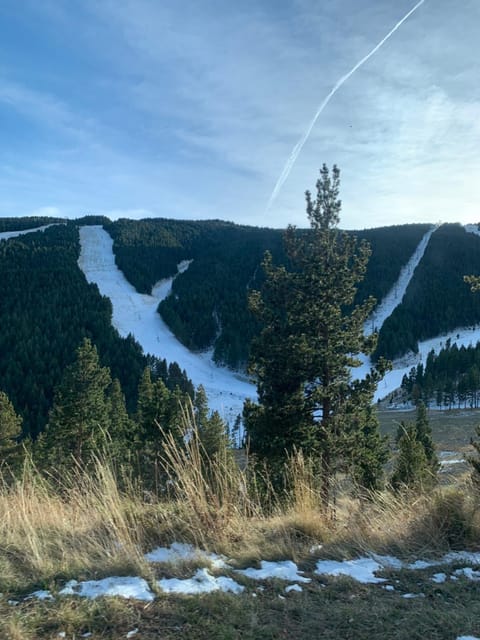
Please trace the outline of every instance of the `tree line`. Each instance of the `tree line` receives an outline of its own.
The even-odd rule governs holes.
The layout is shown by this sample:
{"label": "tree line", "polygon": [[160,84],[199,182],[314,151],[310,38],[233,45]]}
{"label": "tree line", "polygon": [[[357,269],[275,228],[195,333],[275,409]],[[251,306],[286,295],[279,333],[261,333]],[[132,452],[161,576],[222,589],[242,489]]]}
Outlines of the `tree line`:
{"label": "tree line", "polygon": [[433,350],[428,354],[425,366],[421,363],[411,369],[408,375],[403,376],[401,387],[407,398],[415,402],[421,400],[428,405],[432,404],[449,409],[456,407],[461,408],[478,408],[480,404],[480,344],[459,347],[449,339],[437,355]]}
{"label": "tree line", "polygon": [[[227,427],[217,412],[209,415],[205,390],[200,386],[192,396],[177,385],[171,391],[152,366],[145,367],[138,383],[137,402],[133,412],[128,411],[120,381],[112,376],[110,368],[102,366],[97,349],[87,337],[76,350],[75,361],[66,368],[56,389],[44,431],[34,440],[22,434],[22,418],[16,412],[6,393],[0,391],[0,463],[7,465],[12,474],[21,473],[21,465],[26,455],[31,455],[37,467],[60,480],[73,467],[87,472],[93,468],[99,458],[106,459],[118,473],[118,477],[141,482],[144,490],[158,490],[162,480],[162,471],[158,464],[165,442],[172,437],[181,448],[186,433],[194,427],[185,416],[191,416],[206,459],[213,461],[217,452],[226,448],[228,441]],[[184,409],[192,405],[192,411],[189,415]]]}

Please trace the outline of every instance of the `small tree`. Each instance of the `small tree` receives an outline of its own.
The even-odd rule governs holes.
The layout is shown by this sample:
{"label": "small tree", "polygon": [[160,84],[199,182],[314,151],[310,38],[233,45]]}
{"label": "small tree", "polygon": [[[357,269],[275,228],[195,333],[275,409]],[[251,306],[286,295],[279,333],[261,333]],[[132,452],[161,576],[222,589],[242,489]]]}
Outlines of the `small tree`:
{"label": "small tree", "polygon": [[428,483],[431,478],[429,467],[424,448],[417,438],[417,431],[414,423],[407,423],[401,422],[400,429],[402,433],[398,440],[399,451],[391,481],[391,485],[393,489],[397,490],[403,487],[407,487],[411,489],[419,489],[424,487]]}
{"label": "small tree", "polygon": [[16,414],[14,407],[8,397],[4,392],[0,392],[0,466],[5,464],[14,471],[19,464],[22,456],[21,453],[22,449],[18,442],[21,435],[22,418]]}
{"label": "small tree", "polygon": [[[370,253],[370,247],[364,241],[358,245],[355,237],[338,229],[340,209],[339,191],[340,171],[334,166],[331,174],[324,164],[316,185],[317,193],[315,198],[306,192],[307,213],[311,228],[308,232],[299,232],[293,227],[288,227],[284,240],[289,265],[276,267],[270,254],[266,254],[263,264],[266,280],[262,291],[253,292],[250,297],[250,307],[262,324],[261,334],[252,346],[252,370],[257,376],[259,404],[246,403],[244,416],[252,451],[278,467],[297,448],[317,458],[322,487],[324,507],[330,502],[332,477],[341,469],[366,467],[361,458],[380,454],[375,437],[362,440],[365,446],[358,447],[360,439],[352,431],[364,429],[365,410],[372,402],[374,390],[386,367],[383,360],[363,381],[352,381],[351,368],[360,365],[359,354],[373,352],[377,336],[364,337],[364,324],[375,304],[373,297],[358,305],[354,304],[356,286],[364,277]],[[366,445],[367,441],[375,444],[373,450]],[[382,464],[374,464],[373,468],[380,470]]]}
{"label": "small tree", "polygon": [[423,489],[431,487],[436,483],[439,464],[434,445],[426,408],[422,401],[417,406],[416,422],[407,424],[401,422],[397,434],[397,442],[399,451],[391,481],[391,486],[395,489],[406,487],[413,489]]}

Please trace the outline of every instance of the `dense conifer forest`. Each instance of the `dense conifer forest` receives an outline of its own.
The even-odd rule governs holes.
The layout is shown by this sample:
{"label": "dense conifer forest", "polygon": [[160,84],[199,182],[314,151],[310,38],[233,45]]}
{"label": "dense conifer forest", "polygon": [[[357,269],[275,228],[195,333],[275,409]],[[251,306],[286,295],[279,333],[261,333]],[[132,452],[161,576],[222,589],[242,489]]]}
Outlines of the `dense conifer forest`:
{"label": "dense conifer forest", "polygon": [[[114,249],[117,264],[138,291],[149,293],[153,285],[161,278],[172,276],[176,273],[178,263],[183,260],[193,260],[186,272],[178,276],[173,284],[173,294],[160,304],[160,313],[175,335],[190,349],[200,350],[213,346],[215,361],[234,367],[244,366],[248,360],[251,339],[258,333],[258,323],[248,309],[247,300],[249,290],[260,287],[263,276],[261,265],[265,251],[271,251],[275,263],[286,264],[281,230],[248,227],[217,221],[181,221],[158,219],[139,221],[121,220],[104,226],[114,239]],[[426,224],[412,224],[353,232],[361,240],[366,239],[373,248],[365,279],[360,283],[356,300],[357,304],[372,294],[379,302],[393,285],[403,265],[407,262],[430,225]]]}
{"label": "dense conifer forest", "polygon": [[[96,285],[88,284],[77,264],[79,253],[78,227],[73,223],[51,226],[43,232],[32,232],[0,243],[0,376],[1,390],[7,393],[17,412],[23,417],[23,434],[35,437],[45,426],[56,388],[66,367],[73,362],[76,350],[84,338],[90,338],[98,349],[102,364],[110,368],[114,377],[119,379],[130,411],[135,408],[140,377],[145,367],[150,364],[158,376],[173,387],[177,382],[186,390],[191,388],[183,374],[173,365],[168,369],[165,362],[147,358],[133,338],[122,339],[111,325],[111,302],[106,298],[101,296]],[[23,225],[21,220],[17,222],[17,229]]]}
{"label": "dense conifer forest", "polygon": [[409,375],[404,376],[402,383],[402,388],[408,399],[417,402],[421,399],[425,403],[447,408],[478,408],[480,404],[480,342],[475,346],[459,347],[448,339],[443,349],[436,355],[432,350],[428,355],[425,365],[420,364],[412,368]]}
{"label": "dense conifer forest", "polygon": [[0,218],[0,232],[19,231],[27,229],[31,229],[57,222],[63,222],[63,219],[43,216],[30,216],[20,218],[8,217]]}
{"label": "dense conifer forest", "polygon": [[376,354],[392,359],[405,353],[410,350],[416,352],[418,348],[418,341],[427,339],[459,327],[475,324],[480,318],[480,296],[471,294],[470,288],[463,279],[466,274],[480,274],[480,246],[478,236],[468,233],[458,224],[444,224],[433,234],[424,255],[411,280],[402,303],[385,322],[380,332]]}

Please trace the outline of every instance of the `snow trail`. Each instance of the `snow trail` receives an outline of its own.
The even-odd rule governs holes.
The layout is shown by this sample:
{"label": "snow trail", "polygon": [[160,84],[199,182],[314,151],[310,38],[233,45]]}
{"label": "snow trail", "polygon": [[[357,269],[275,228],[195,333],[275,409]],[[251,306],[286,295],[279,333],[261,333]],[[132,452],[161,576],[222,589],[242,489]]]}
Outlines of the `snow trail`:
{"label": "snow trail", "polygon": [[438,229],[440,225],[436,225],[425,233],[410,259],[405,266],[401,269],[398,279],[383,300],[379,304],[365,324],[365,333],[368,335],[375,331],[379,331],[388,317],[392,314],[394,310],[402,301],[415,270],[423,256],[432,234]]}
{"label": "snow trail", "polygon": [[62,223],[51,223],[53,224],[44,225],[39,227],[22,230],[16,231],[0,232],[0,240],[6,240],[30,233],[39,231],[43,231],[50,227]]}
{"label": "snow trail", "polygon": [[[232,424],[238,414],[242,412],[243,404],[247,398],[256,399],[256,387],[240,374],[216,365],[213,361],[210,353],[192,353],[178,341],[163,321],[157,311],[158,303],[170,294],[173,278],[162,280],[155,285],[150,296],[138,293],[115,264],[112,237],[100,226],[82,226],[80,230],[80,239],[81,251],[78,263],[88,282],[97,284],[101,294],[110,298],[113,307],[112,324],[122,336],[133,335],[145,352],[167,360],[167,362],[177,362],[181,368],[185,369],[195,386],[202,384],[206,390],[210,409],[217,410],[228,423]],[[189,263],[180,263],[179,269],[185,269]]]}

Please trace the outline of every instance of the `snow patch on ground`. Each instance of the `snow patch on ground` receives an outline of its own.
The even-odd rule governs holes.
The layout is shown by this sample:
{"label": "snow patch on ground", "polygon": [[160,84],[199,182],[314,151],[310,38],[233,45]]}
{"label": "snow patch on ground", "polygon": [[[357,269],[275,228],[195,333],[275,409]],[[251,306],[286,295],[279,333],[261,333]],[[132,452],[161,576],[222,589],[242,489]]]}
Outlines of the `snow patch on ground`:
{"label": "snow patch on ground", "polygon": [[232,579],[224,576],[216,577],[211,575],[207,569],[198,569],[192,578],[186,579],[171,578],[158,580],[158,585],[164,592],[169,593],[192,595],[208,593],[215,591],[219,591],[229,592],[237,594],[243,592],[245,588]]}
{"label": "snow patch on ground", "polygon": [[147,582],[142,578],[138,577],[117,577],[113,576],[99,580],[93,580],[81,582],[74,580],[69,581],[62,590],[59,591],[59,595],[76,595],[92,599],[104,596],[116,596],[128,599],[132,599],[149,602],[154,600],[154,595],[150,589]]}
{"label": "snow patch on ground", "polygon": [[[463,578],[476,582],[480,581],[480,570],[472,567],[480,567],[480,552],[464,552],[451,552],[436,560],[419,560],[409,563],[404,562],[395,557],[372,554],[368,556],[343,561],[327,560],[317,560],[315,575],[346,576],[364,584],[378,584],[388,591],[395,591],[394,587],[385,583],[387,579],[376,575],[383,570],[425,570],[436,566],[465,563],[469,566],[433,574],[431,580],[438,585],[450,580],[454,581]],[[209,567],[198,568],[191,578],[164,578],[157,581],[158,586],[164,593],[194,595],[222,591],[237,594],[244,592],[246,587],[227,576],[213,576],[209,569],[215,561],[219,561],[217,568],[232,568],[224,562],[224,557],[211,554],[187,544],[175,543],[169,548],[159,548],[144,556],[149,562],[170,563],[188,560],[204,561]],[[102,596],[115,596],[149,602],[156,597],[143,577],[112,577],[81,582],[72,579],[58,592],[59,596],[79,596],[93,599]],[[303,591],[300,583],[307,584],[313,580],[299,571],[297,564],[289,560],[275,562],[261,561],[261,569],[251,568],[235,571],[236,574],[255,581],[277,579],[292,583],[285,588],[285,593]],[[55,598],[50,591],[38,590],[27,597],[47,600]],[[406,593],[401,596],[407,598],[423,597],[423,593]],[[12,607],[19,601],[11,601]],[[263,586],[256,589],[263,590]]]}
{"label": "snow patch on ground", "polygon": [[[242,411],[244,402],[247,398],[256,399],[256,388],[247,378],[226,368],[218,367],[213,361],[210,353],[192,353],[178,341],[163,321],[157,311],[158,303],[171,293],[172,278],[159,281],[152,290],[152,295],[139,294],[126,279],[115,263],[112,237],[100,226],[82,226],[80,230],[80,239],[81,251],[78,263],[88,281],[97,284],[101,294],[111,299],[113,310],[112,323],[123,337],[132,334],[146,352],[171,362],[176,361],[182,369],[185,369],[195,386],[202,384],[206,390],[211,410],[217,410],[224,419],[231,424]],[[185,261],[179,265],[180,270],[187,268],[189,262]]]}
{"label": "snow patch on ground", "polygon": [[303,576],[295,563],[289,560],[275,562],[261,561],[261,568],[259,569],[250,568],[243,570],[239,570],[236,572],[248,578],[256,580],[279,579],[287,581],[308,583],[312,580]]}
{"label": "snow patch on ground", "polygon": [[326,560],[321,560],[317,562],[315,573],[318,575],[343,576],[347,576],[361,583],[368,584],[383,583],[387,579],[377,577],[375,574],[387,567],[392,567],[390,563],[381,564],[380,557],[376,559],[368,557],[364,557],[351,560],[340,561]]}
{"label": "snow patch on ground", "polygon": [[165,547],[159,547],[144,555],[147,562],[158,563],[165,563],[174,564],[180,562],[190,562],[205,563],[216,569],[228,568],[227,558],[213,553],[209,553],[193,546],[193,545],[182,543],[173,543],[169,548]]}

